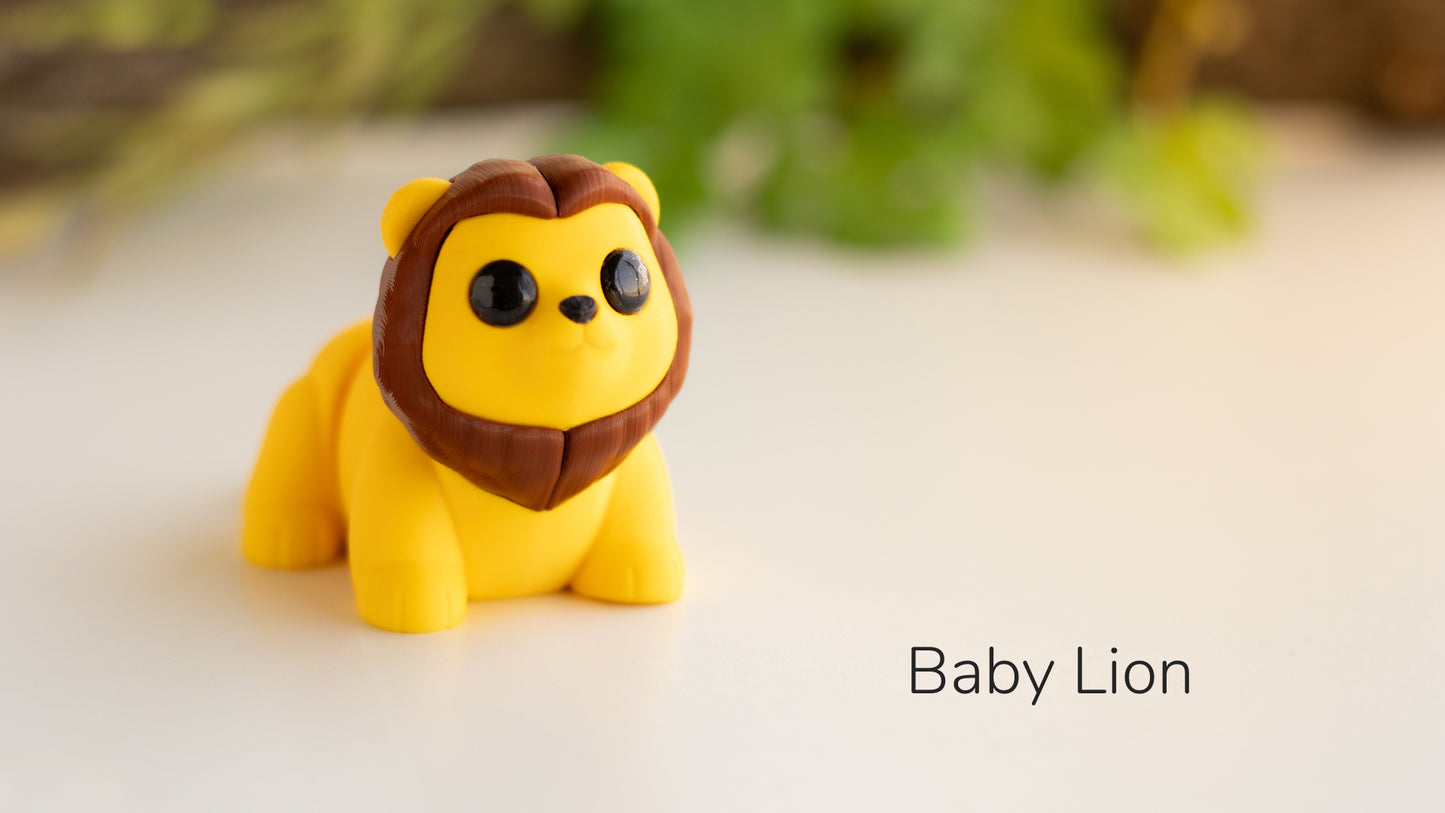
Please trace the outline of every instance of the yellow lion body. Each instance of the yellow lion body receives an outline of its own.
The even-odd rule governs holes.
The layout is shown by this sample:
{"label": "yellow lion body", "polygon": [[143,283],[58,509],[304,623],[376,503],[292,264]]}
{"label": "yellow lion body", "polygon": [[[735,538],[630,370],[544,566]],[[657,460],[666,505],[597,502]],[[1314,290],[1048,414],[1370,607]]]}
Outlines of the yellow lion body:
{"label": "yellow lion body", "polygon": [[[567,589],[606,601],[641,603],[671,602],[681,594],[684,567],[675,536],[670,483],[656,439],[649,433],[610,471],[555,507],[538,511],[487,490],[428,454],[383,397],[373,366],[373,323],[370,319],[341,332],[320,352],[309,371],[282,396],[272,419],[245,501],[242,539],[244,554],[255,563],[278,568],[314,567],[348,556],[359,610],[368,622],[385,629],[415,633],[445,629],[462,621],[468,600],[514,597]],[[602,204],[570,217],[542,220],[511,214],[488,214],[461,221],[451,232],[437,259],[426,323],[426,372],[447,407],[470,413],[500,413],[512,424],[531,414],[530,423],[560,430],[616,412],[657,388],[672,360],[679,328],[667,286],[654,283],[652,302],[633,315],[603,311],[583,324],[557,313],[560,300],[597,288],[595,256],[623,244],[635,246],[643,262],[658,264],[634,213],[620,204]],[[464,290],[478,266],[495,256],[524,261],[538,280],[539,297],[527,324],[499,328],[481,324],[465,304]],[[405,186],[389,205],[382,232],[400,228],[387,217],[417,218],[428,206],[407,196],[442,194],[447,182],[427,182]]]}

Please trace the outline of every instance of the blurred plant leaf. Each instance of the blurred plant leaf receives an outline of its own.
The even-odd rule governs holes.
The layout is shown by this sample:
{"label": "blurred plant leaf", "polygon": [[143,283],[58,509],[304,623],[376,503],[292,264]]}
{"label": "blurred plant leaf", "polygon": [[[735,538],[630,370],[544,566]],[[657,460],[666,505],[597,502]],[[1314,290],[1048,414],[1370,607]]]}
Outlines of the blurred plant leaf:
{"label": "blurred plant leaf", "polygon": [[1248,206],[1261,150],[1260,139],[1250,118],[1237,106],[1218,100],[1208,100],[1169,113],[1139,116],[1122,121],[1099,147],[1095,160],[1101,180],[1124,204],[1146,239],[1165,250],[1188,252],[1245,234],[1251,223]]}
{"label": "blurred plant leaf", "polygon": [[0,8],[0,30],[11,43],[25,47],[50,49],[70,45],[81,45],[120,51],[131,51],[147,48],[182,48],[196,45],[213,31],[217,13],[216,0],[73,0],[53,0],[49,2],[11,3]]}

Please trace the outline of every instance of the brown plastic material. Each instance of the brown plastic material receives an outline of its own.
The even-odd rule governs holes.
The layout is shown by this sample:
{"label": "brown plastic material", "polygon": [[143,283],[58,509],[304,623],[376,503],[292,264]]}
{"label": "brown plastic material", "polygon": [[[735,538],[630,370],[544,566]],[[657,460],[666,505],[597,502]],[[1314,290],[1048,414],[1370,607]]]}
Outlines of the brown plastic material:
{"label": "brown plastic material", "polygon": [[[374,371],[384,400],[427,454],[480,488],[536,511],[553,509],[611,472],[656,425],[680,388],[687,372],[692,322],[691,305],[675,255],[639,193],[609,170],[578,155],[547,155],[526,162],[502,159],[483,160],[453,178],[450,189],[424,214],[398,252],[385,264],[373,326]],[[434,264],[452,226],[465,218],[504,211],[538,218],[567,217],[603,203],[621,203],[635,210],[646,231],[674,304],[678,331],[672,363],[660,384],[648,396],[624,410],[567,430],[493,422],[458,411],[444,402],[427,379],[422,363],[422,338]]]}

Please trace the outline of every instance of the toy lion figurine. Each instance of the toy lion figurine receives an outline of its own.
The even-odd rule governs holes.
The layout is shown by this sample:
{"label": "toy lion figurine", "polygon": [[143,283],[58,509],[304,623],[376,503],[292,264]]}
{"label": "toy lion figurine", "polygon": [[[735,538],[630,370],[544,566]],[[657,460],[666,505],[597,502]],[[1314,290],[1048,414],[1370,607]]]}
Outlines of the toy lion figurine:
{"label": "toy lion figurine", "polygon": [[523,596],[565,589],[615,603],[663,603],[679,598],[684,581],[668,476],[653,430],[684,381],[690,345],[691,307],[675,255],[657,225],[659,206],[654,186],[638,168],[622,163],[599,165],[578,156],[548,155],[528,161],[485,160],[449,180],[418,178],[392,194],[382,216],[381,233],[388,252],[374,318],[343,331],[322,350],[309,371],[280,397],[244,502],[242,544],[247,559],[272,568],[307,568],[348,556],[358,609],[367,622],[387,630],[429,633],[460,623],[469,600]]}

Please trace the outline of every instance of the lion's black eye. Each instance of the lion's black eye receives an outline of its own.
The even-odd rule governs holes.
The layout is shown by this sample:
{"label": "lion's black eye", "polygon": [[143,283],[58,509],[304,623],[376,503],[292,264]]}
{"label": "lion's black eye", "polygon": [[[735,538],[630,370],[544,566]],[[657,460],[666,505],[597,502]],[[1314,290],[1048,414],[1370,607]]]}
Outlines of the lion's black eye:
{"label": "lion's black eye", "polygon": [[638,254],[630,249],[616,249],[607,255],[602,264],[601,275],[602,290],[610,306],[619,313],[630,315],[638,313],[646,303],[650,294],[650,276],[647,268]]}
{"label": "lion's black eye", "polygon": [[535,307],[538,291],[534,277],[525,267],[511,260],[497,260],[488,263],[480,269],[472,281],[470,289],[470,301],[472,309],[481,320],[490,325],[504,327],[515,325],[527,318]]}

